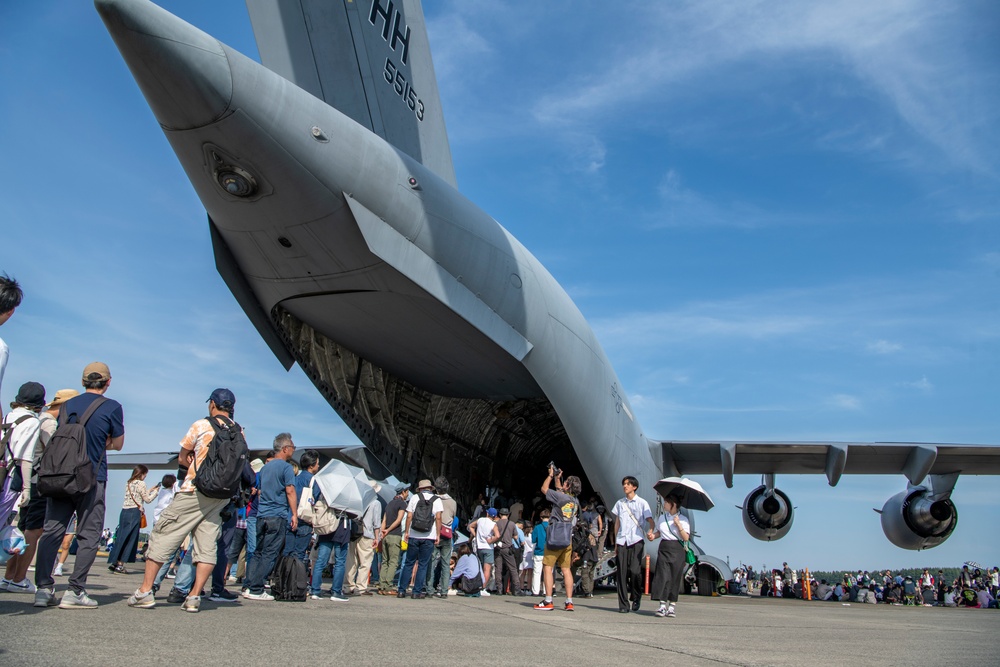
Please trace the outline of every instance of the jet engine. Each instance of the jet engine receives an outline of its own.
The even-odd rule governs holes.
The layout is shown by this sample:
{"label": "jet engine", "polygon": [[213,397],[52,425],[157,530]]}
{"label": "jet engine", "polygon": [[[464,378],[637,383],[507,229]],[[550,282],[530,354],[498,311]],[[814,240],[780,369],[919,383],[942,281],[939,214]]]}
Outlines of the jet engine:
{"label": "jet engine", "polygon": [[772,541],[784,537],[790,529],[793,521],[793,508],[790,500],[786,494],[776,488],[769,488],[763,484],[752,491],[746,498],[742,507],[744,525],[748,533],[754,538],[764,541]]}
{"label": "jet engine", "polygon": [[950,499],[946,497],[935,496],[931,490],[923,487],[915,487],[889,498],[880,513],[882,528],[887,538],[898,547],[911,550],[922,550],[937,546],[947,540],[957,525],[957,509]]}

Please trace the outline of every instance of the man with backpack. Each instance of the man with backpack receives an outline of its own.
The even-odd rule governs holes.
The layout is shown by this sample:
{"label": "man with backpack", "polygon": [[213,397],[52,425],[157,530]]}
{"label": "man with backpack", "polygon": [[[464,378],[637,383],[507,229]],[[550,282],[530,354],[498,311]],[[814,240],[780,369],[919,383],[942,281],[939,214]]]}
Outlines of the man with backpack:
{"label": "man with backpack", "polygon": [[34,607],[55,606],[53,571],[59,548],[74,512],[77,516],[77,552],[69,586],[58,605],[61,609],[81,609],[96,608],[98,603],[88,596],[85,588],[89,572],[95,559],[104,527],[107,472],[107,451],[121,451],[124,441],[123,411],[121,404],[104,396],[110,387],[111,377],[107,364],[95,361],[85,367],[82,376],[83,393],[65,402],[60,411],[59,426],[47,445],[38,466],[38,492],[48,498],[44,528],[37,552],[35,578],[36,590]]}
{"label": "man with backpack", "polygon": [[[418,492],[412,496],[406,509],[407,517],[406,528],[402,541],[408,544],[408,560],[417,559],[417,565],[412,594],[412,599],[421,599],[426,597],[425,590],[427,578],[427,571],[434,547],[439,544],[443,507],[443,503],[433,492],[433,485],[429,479],[419,481]],[[406,591],[411,579],[412,567],[408,564],[401,570],[397,598],[406,598]]]}
{"label": "man with backpack", "polygon": [[195,566],[194,582],[182,606],[185,611],[195,613],[199,611],[202,591],[216,566],[218,541],[223,521],[220,513],[229,503],[234,491],[238,489],[247,459],[247,446],[240,426],[232,420],[236,398],[229,389],[217,388],[208,399],[209,416],[194,422],[180,443],[178,466],[187,469],[184,480],[170,504],[163,510],[150,535],[143,583],[128,600],[129,607],[150,608],[155,606],[153,587],[156,576],[163,563],[171,559],[182,542],[190,534],[192,560]]}
{"label": "man with backpack", "polygon": [[562,570],[566,595],[564,610],[573,611],[572,591],[574,586],[571,566],[572,558],[572,537],[579,513],[579,503],[577,499],[582,487],[580,480],[577,476],[570,476],[562,483],[562,471],[550,464],[548,477],[544,480],[541,490],[545,497],[552,505],[543,560],[543,575],[546,595],[544,599],[533,607],[537,610],[554,610],[553,598],[554,582],[554,568],[558,567]]}

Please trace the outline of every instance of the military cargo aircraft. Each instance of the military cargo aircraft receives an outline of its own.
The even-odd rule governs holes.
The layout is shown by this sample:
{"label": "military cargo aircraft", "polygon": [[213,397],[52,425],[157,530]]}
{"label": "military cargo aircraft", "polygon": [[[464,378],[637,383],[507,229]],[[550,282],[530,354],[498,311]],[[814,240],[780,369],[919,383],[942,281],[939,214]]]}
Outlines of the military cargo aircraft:
{"label": "military cargo aircraft", "polygon": [[263,339],[286,369],[297,362],[336,412],[378,459],[402,480],[445,473],[452,481],[453,493],[470,505],[474,493],[493,481],[529,499],[549,461],[583,473],[590,487],[608,501],[620,495],[620,479],[632,473],[646,489],[664,475],[720,474],[730,488],[735,474],[761,474],[763,482],[748,494],[742,508],[746,531],[760,540],[778,540],[790,531],[794,513],[791,499],[774,484],[777,474],[823,474],[832,486],[845,474],[903,474],[907,488],[886,502],[880,516],[886,537],[902,549],[925,549],[945,542],[958,523],[951,495],[959,474],[1000,474],[1000,448],[980,445],[862,442],[682,442],[648,437],[595,334],[567,293],[526,247],[458,190],[419,0],[247,0],[262,63],[256,62],[146,0],[97,0],[96,7],[207,211],[218,271]]}

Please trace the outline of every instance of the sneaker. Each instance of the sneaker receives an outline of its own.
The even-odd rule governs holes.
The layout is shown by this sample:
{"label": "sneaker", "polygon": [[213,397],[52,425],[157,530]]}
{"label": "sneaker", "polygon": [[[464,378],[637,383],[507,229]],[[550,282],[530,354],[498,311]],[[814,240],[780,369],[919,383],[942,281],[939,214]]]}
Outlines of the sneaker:
{"label": "sneaker", "polygon": [[57,605],[54,594],[54,588],[42,588],[36,590],[34,602],[33,606],[41,608],[55,606]]}
{"label": "sneaker", "polygon": [[667,609],[666,613],[666,617],[672,617],[670,618],[676,617],[675,607],[671,606]]}
{"label": "sneaker", "polygon": [[62,563],[58,563],[53,571],[53,576],[63,576],[63,565]]}
{"label": "sneaker", "polygon": [[484,597],[488,597],[492,595],[485,589],[481,591],[481,596]]}
{"label": "sneaker", "polygon": [[317,594],[310,594],[309,599],[314,600],[319,600],[324,599],[321,595]]}
{"label": "sneaker", "polygon": [[449,589],[447,593],[448,596],[457,596],[458,592],[456,589]]}
{"label": "sneaker", "polygon": [[567,611],[574,611],[574,606],[572,602],[570,601],[566,601],[564,605],[564,610]]}
{"label": "sneaker", "polygon": [[667,609],[662,607],[661,607],[656,610],[655,615],[662,618],[667,616]]}
{"label": "sneaker", "polygon": [[443,593],[439,592],[434,592],[432,596],[433,598],[442,599],[446,596]]}
{"label": "sneaker", "polygon": [[113,568],[111,573],[122,575],[127,575],[132,573],[126,569],[123,564]]}
{"label": "sneaker", "polygon": [[129,607],[146,608],[152,608],[156,605],[153,590],[142,594],[138,588],[128,599],[127,603]]}
{"label": "sneaker", "polygon": [[37,590],[34,584],[26,578],[18,582],[7,581],[7,591],[13,593],[19,593],[34,594]]}
{"label": "sneaker", "polygon": [[75,593],[68,589],[64,594],[58,606],[61,609],[92,609],[97,608],[98,603],[89,596],[85,590],[79,593]]}
{"label": "sneaker", "polygon": [[7,591],[8,587],[11,582],[5,578],[1,578],[3,579],[0,579],[0,591]]}
{"label": "sneaker", "polygon": [[166,601],[171,604],[176,604],[184,602],[187,598],[187,594],[183,592],[176,588],[171,588],[168,594]]}
{"label": "sneaker", "polygon": [[238,602],[239,596],[225,589],[221,589],[220,591],[214,592],[210,595],[209,599],[213,602]]}
{"label": "sneaker", "polygon": [[173,572],[168,572],[165,577],[166,579],[170,579],[172,580],[176,578],[176,574]]}
{"label": "sneaker", "polygon": [[188,596],[185,600],[181,607],[184,611],[192,613],[198,613],[200,606],[201,596]]}
{"label": "sneaker", "polygon": [[239,583],[236,577],[231,575],[227,578],[227,583],[232,584],[234,584]]}
{"label": "sneaker", "polygon": [[333,593],[330,598],[331,601],[349,601],[349,599],[346,595]]}
{"label": "sneaker", "polygon": [[552,601],[547,602],[543,600],[535,605],[534,604],[534,609],[539,610],[554,610],[554,605]]}
{"label": "sneaker", "polygon": [[257,593],[253,593],[248,590],[243,593],[243,598],[250,600],[265,601],[273,601],[274,597],[266,592]]}

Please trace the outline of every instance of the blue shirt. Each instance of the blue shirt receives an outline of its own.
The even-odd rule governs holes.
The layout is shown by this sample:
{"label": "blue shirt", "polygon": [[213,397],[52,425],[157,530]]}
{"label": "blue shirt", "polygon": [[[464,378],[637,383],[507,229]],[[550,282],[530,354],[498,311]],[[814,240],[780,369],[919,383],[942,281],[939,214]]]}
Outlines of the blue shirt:
{"label": "blue shirt", "polygon": [[532,532],[533,548],[533,555],[538,556],[543,556],[545,548],[547,534],[546,533],[548,522],[544,521],[535,525]]}
{"label": "blue shirt", "polygon": [[301,470],[298,475],[295,476],[294,481],[296,496],[296,503],[302,502],[301,501],[304,491],[310,487],[313,477],[312,473],[305,470]]}
{"label": "blue shirt", "polygon": [[295,478],[292,466],[286,461],[275,458],[270,461],[260,470],[258,483],[260,491],[257,517],[273,517],[290,518],[289,506],[286,491],[286,486],[294,486]]}
{"label": "blue shirt", "polygon": [[[87,439],[87,453],[95,467],[96,482],[107,482],[107,440],[109,436],[113,438],[124,435],[123,412],[121,404],[112,399],[106,399],[90,417],[85,427]],[[62,408],[67,414],[69,423],[78,423],[83,414],[100,395],[95,393],[84,393],[67,401]]]}
{"label": "blue shirt", "polygon": [[454,584],[457,579],[463,575],[470,579],[475,577],[477,574],[482,575],[481,565],[477,557],[471,554],[467,554],[459,558],[453,571],[450,580],[450,584]]}

